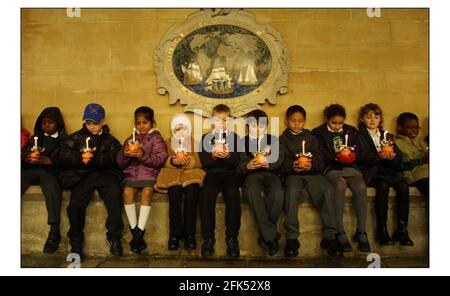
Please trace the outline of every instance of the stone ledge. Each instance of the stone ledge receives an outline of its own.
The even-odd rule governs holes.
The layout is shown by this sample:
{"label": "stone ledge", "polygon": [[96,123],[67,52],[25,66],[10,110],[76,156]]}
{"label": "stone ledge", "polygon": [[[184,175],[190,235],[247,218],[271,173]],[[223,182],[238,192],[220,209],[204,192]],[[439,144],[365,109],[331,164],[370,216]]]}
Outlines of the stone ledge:
{"label": "stone ledge", "polygon": [[[23,196],[22,201],[26,202],[29,201],[34,201],[45,200],[40,186],[30,186]],[[425,201],[416,187],[410,187],[410,203],[421,203]],[[168,201],[167,194],[155,192],[152,199],[153,202],[161,202]],[[375,194],[376,193],[375,188],[369,187],[367,191],[369,202],[374,202]],[[65,190],[63,193],[63,201],[68,201],[70,198],[70,191]],[[93,197],[92,202],[101,202],[101,198],[96,190]],[[395,200],[395,191],[390,187],[389,198],[390,202],[391,201]],[[346,194],[347,201],[350,201],[352,196],[350,189],[347,189]],[[224,202],[220,192],[218,196],[218,202]],[[241,198],[243,202],[247,202],[244,198]],[[305,203],[312,203],[308,199]]]}
{"label": "stone ledge", "polygon": [[[368,208],[367,231],[372,247],[372,251],[384,256],[411,257],[428,257],[429,250],[428,237],[429,230],[428,223],[428,201],[418,195],[414,187],[411,191],[410,222],[409,229],[410,235],[415,243],[415,247],[402,247],[398,245],[385,247],[379,246],[374,240],[375,224],[375,205],[373,193],[373,189],[369,189],[369,204]],[[42,248],[48,232],[47,215],[44,197],[38,186],[32,186],[22,198],[21,227],[21,249],[23,255],[36,254],[42,254]],[[155,194],[153,207],[147,224],[145,238],[149,247],[144,251],[144,255],[195,258],[200,257],[200,222],[198,217],[197,226],[197,250],[190,252],[184,250],[174,251],[167,251],[167,244],[169,228],[168,210],[169,206],[166,194]],[[321,222],[318,210],[314,208],[311,202],[307,201],[301,204],[298,214],[300,223],[300,240],[301,244],[300,255],[297,259],[314,258],[320,258],[326,255],[319,245],[321,238]],[[105,233],[106,209],[97,195],[87,208],[85,231],[85,252],[87,256],[102,257],[109,257],[109,251],[105,241]],[[241,250],[241,257],[250,260],[265,257],[264,253],[257,244],[258,230],[248,203],[242,202],[241,228],[239,238]],[[224,258],[226,254],[224,221],[225,217],[225,205],[219,198],[216,208],[216,258]],[[66,210],[69,200],[70,192],[65,191],[63,195],[61,230],[63,236],[60,248],[55,255],[63,255],[69,252],[70,248],[66,234],[69,228]],[[350,194],[349,192],[345,206],[344,219],[345,228],[350,239],[356,227],[356,218]],[[389,204],[388,219],[388,228],[392,236],[395,229],[395,197],[391,195]],[[124,252],[125,256],[131,255],[128,243],[131,237],[125,214],[123,212],[123,220],[126,224],[123,239]],[[345,253],[346,257],[366,256],[356,251],[356,244],[351,242],[355,251],[351,253]],[[280,242],[280,251],[274,258],[281,259],[285,242],[284,235]],[[280,233],[284,234],[283,222],[285,217],[282,215],[278,224],[278,229]]]}

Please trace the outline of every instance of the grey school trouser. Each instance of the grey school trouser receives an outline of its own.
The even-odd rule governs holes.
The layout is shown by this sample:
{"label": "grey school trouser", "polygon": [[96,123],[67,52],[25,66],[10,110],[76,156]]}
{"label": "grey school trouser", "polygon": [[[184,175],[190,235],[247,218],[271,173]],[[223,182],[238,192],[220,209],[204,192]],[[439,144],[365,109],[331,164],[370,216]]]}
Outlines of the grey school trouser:
{"label": "grey school trouser", "polygon": [[335,205],[333,201],[334,195],[334,189],[324,176],[320,175],[292,175],[286,178],[285,201],[285,212],[286,216],[284,225],[286,230],[286,239],[297,239],[300,233],[299,234],[298,206],[309,196],[311,199],[314,206],[320,208],[320,215],[322,223],[322,231],[324,239],[335,239],[336,232],[336,212]]}
{"label": "grey school trouser", "polygon": [[[256,220],[260,234],[265,241],[269,241],[277,238],[277,222],[283,209],[284,197],[282,182],[277,176],[270,172],[255,172],[248,176],[245,181],[243,187],[243,192],[249,203]],[[263,192],[267,193],[264,199],[261,194]]]}

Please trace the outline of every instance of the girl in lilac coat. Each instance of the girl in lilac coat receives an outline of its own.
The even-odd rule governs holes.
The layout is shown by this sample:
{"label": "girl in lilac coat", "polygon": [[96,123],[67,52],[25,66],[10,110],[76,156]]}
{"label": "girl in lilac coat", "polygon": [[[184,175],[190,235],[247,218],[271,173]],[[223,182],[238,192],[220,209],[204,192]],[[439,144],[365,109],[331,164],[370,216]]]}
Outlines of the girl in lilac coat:
{"label": "girl in lilac coat", "polygon": [[[125,210],[129,223],[131,232],[133,237],[130,243],[130,248],[133,253],[139,253],[147,247],[144,238],[145,228],[150,213],[151,205],[151,201],[157,176],[161,167],[163,167],[168,156],[166,144],[161,135],[155,128],[154,111],[148,107],[139,107],[135,112],[135,127],[133,131],[133,135],[127,138],[117,158],[118,165],[123,170],[124,178],[124,188],[123,197]],[[135,198],[139,190],[141,193],[141,204],[139,217],[137,219]]]}

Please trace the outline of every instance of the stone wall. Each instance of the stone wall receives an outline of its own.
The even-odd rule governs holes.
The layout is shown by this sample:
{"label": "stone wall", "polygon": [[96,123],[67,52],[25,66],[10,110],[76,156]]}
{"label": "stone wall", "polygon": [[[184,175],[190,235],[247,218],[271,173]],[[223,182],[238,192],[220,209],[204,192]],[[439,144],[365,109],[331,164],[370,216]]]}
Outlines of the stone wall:
{"label": "stone wall", "polygon": [[[82,9],[80,18],[68,18],[65,9],[22,9],[22,114],[23,124],[28,130],[32,130],[37,116],[44,107],[54,105],[62,109],[69,133],[80,128],[83,108],[88,103],[94,101],[103,104],[106,109],[108,122],[114,135],[122,142],[132,131],[134,109],[142,105],[148,105],[155,109],[158,126],[166,137],[170,132],[170,121],[173,114],[183,112],[180,105],[169,106],[167,97],[156,94],[153,66],[153,52],[165,31],[174,24],[183,22],[188,15],[198,9]],[[404,111],[415,112],[421,118],[424,133],[428,133],[428,45],[429,11],[425,9],[382,9],[382,18],[368,18],[365,9],[249,9],[256,17],[258,22],[270,24],[280,32],[291,53],[291,65],[288,94],[278,97],[278,105],[272,106],[267,104],[262,107],[270,116],[283,116],[287,107],[294,103],[302,104],[308,112],[307,128],[313,128],[322,122],[321,110],[328,104],[337,102],[347,106],[349,116],[348,123],[356,124],[358,108],[368,102],[378,102],[385,111],[386,128],[394,132],[395,116]]]}

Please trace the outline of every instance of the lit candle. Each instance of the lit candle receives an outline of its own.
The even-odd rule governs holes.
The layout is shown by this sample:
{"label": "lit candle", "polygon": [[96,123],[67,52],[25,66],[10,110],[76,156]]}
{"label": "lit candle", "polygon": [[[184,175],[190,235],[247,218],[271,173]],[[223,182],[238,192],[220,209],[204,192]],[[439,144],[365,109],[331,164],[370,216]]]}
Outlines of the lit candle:
{"label": "lit candle", "polygon": [[348,137],[349,137],[347,133],[345,136],[345,147],[348,147]]}
{"label": "lit candle", "polygon": [[305,154],[305,145],[306,141],[304,139],[302,142],[302,154]]}
{"label": "lit candle", "polygon": [[386,131],[385,130],[384,135],[383,137],[386,142],[387,140],[388,131]]}
{"label": "lit candle", "polygon": [[86,150],[87,150],[91,149],[89,147],[89,143],[90,137],[87,137],[86,140]]}
{"label": "lit candle", "polygon": [[257,151],[259,154],[260,150],[260,141],[263,140],[257,137]]}
{"label": "lit candle", "polygon": [[33,148],[36,152],[38,149],[38,137],[34,137],[34,146]]}
{"label": "lit candle", "polygon": [[223,134],[222,136],[223,132],[222,128],[219,132],[219,142],[222,142],[223,139],[222,138]]}
{"label": "lit candle", "polygon": [[179,148],[180,153],[182,150],[183,152],[183,147],[184,137],[180,137]]}
{"label": "lit candle", "polygon": [[136,129],[134,126],[133,131],[133,139],[132,140],[133,144],[136,143],[135,135],[136,133]]}

